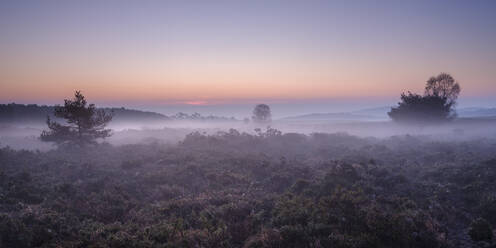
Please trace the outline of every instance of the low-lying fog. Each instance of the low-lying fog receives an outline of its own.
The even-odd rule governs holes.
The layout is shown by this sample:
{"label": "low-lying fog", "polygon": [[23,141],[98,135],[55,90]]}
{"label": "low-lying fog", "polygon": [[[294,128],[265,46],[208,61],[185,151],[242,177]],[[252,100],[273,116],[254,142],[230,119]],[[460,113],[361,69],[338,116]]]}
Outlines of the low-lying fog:
{"label": "low-lying fog", "polygon": [[[209,134],[228,130],[232,128],[242,132],[254,134],[257,127],[264,130],[269,126],[279,130],[284,133],[301,133],[306,134],[323,132],[324,133],[345,133],[356,136],[363,137],[388,138],[392,136],[405,135],[425,136],[435,140],[456,140],[460,141],[483,138],[496,138],[496,120],[492,119],[457,119],[449,123],[434,125],[402,125],[386,120],[353,121],[339,120],[293,120],[285,119],[275,120],[268,124],[262,125],[238,120],[226,121],[183,121],[175,120],[143,123],[137,122],[112,122],[109,126],[113,131],[113,135],[104,141],[116,145],[139,143],[150,143],[154,142],[172,144],[179,142],[188,134],[195,131],[199,131]],[[38,138],[41,132],[47,127],[39,124],[25,124],[6,124],[0,125],[0,147],[8,146],[14,149],[40,150],[45,151],[55,147],[49,143],[41,142]]]}

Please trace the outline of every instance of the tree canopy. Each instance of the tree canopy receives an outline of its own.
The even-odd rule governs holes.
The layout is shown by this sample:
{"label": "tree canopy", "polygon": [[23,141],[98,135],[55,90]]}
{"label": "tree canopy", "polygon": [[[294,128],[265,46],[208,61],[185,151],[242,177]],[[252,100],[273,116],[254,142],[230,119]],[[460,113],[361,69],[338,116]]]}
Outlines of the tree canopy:
{"label": "tree canopy", "polygon": [[66,124],[62,124],[51,120],[48,115],[47,118],[48,131],[43,131],[40,137],[42,141],[54,142],[58,144],[74,144],[82,146],[85,145],[95,143],[97,139],[109,137],[111,134],[111,129],[105,129],[106,125],[112,120],[113,115],[106,112],[102,109],[96,109],[95,104],[88,104],[85,98],[80,91],[76,91],[73,99],[69,100],[68,99],[64,100],[64,106],[56,106],[55,109],[54,116],[56,117],[65,119]]}
{"label": "tree canopy", "polygon": [[256,105],[253,111],[253,116],[252,118],[254,122],[261,123],[267,123],[271,121],[271,111],[269,106],[265,104],[260,104]]}
{"label": "tree canopy", "polygon": [[455,104],[459,94],[460,94],[461,88],[460,86],[450,74],[444,73],[440,73],[438,76],[432,77],[427,81],[424,95],[429,96],[435,96],[447,99],[447,103],[451,104]]}

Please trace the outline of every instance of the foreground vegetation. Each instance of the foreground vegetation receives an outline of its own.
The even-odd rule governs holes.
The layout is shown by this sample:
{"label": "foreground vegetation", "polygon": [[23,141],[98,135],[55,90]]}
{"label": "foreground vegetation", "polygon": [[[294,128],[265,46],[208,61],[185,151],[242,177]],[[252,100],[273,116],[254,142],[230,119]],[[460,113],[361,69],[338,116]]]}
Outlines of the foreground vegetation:
{"label": "foreground vegetation", "polygon": [[366,139],[340,134],[320,134],[304,135],[293,133],[282,134],[273,128],[251,135],[232,130],[214,135],[192,133],[177,145],[149,144],[114,146],[103,144],[82,149],[62,147],[48,152],[17,151],[6,148],[0,149],[0,247],[472,247],[494,246],[492,227],[496,226],[496,140],[441,142],[425,137],[401,136],[384,139]]}

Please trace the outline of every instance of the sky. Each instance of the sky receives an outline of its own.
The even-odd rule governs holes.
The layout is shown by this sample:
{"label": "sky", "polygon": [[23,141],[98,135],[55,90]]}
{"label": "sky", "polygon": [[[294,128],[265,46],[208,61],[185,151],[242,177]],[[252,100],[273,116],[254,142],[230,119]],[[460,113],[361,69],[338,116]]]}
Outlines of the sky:
{"label": "sky", "polygon": [[299,107],[299,112],[311,112],[313,106],[323,106],[332,111],[389,105],[397,103],[401,92],[408,91],[421,93],[428,78],[441,72],[450,73],[461,85],[460,106],[496,106],[496,1],[311,1],[226,1],[49,1],[15,1],[1,0],[0,5],[0,103],[12,102],[53,104],[71,96],[75,90],[81,90],[91,102],[107,106],[125,106],[169,112],[182,109],[189,110],[221,109],[227,106],[249,106],[261,102],[277,105],[287,104],[289,110]]}

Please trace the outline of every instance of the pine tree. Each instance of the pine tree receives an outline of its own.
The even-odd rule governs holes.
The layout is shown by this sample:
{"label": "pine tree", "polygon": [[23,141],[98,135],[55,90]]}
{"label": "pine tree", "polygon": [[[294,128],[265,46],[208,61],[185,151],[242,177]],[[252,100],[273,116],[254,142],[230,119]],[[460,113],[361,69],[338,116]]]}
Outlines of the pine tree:
{"label": "pine tree", "polygon": [[97,139],[109,137],[111,134],[111,129],[105,129],[106,125],[112,120],[112,114],[108,114],[102,109],[96,109],[95,104],[88,104],[84,97],[80,91],[76,91],[73,100],[64,100],[64,106],[56,106],[55,109],[54,116],[56,117],[65,119],[66,125],[51,120],[48,115],[47,118],[48,131],[43,131],[40,137],[42,141],[54,142],[59,145],[66,144],[84,146],[90,144],[95,144]]}

